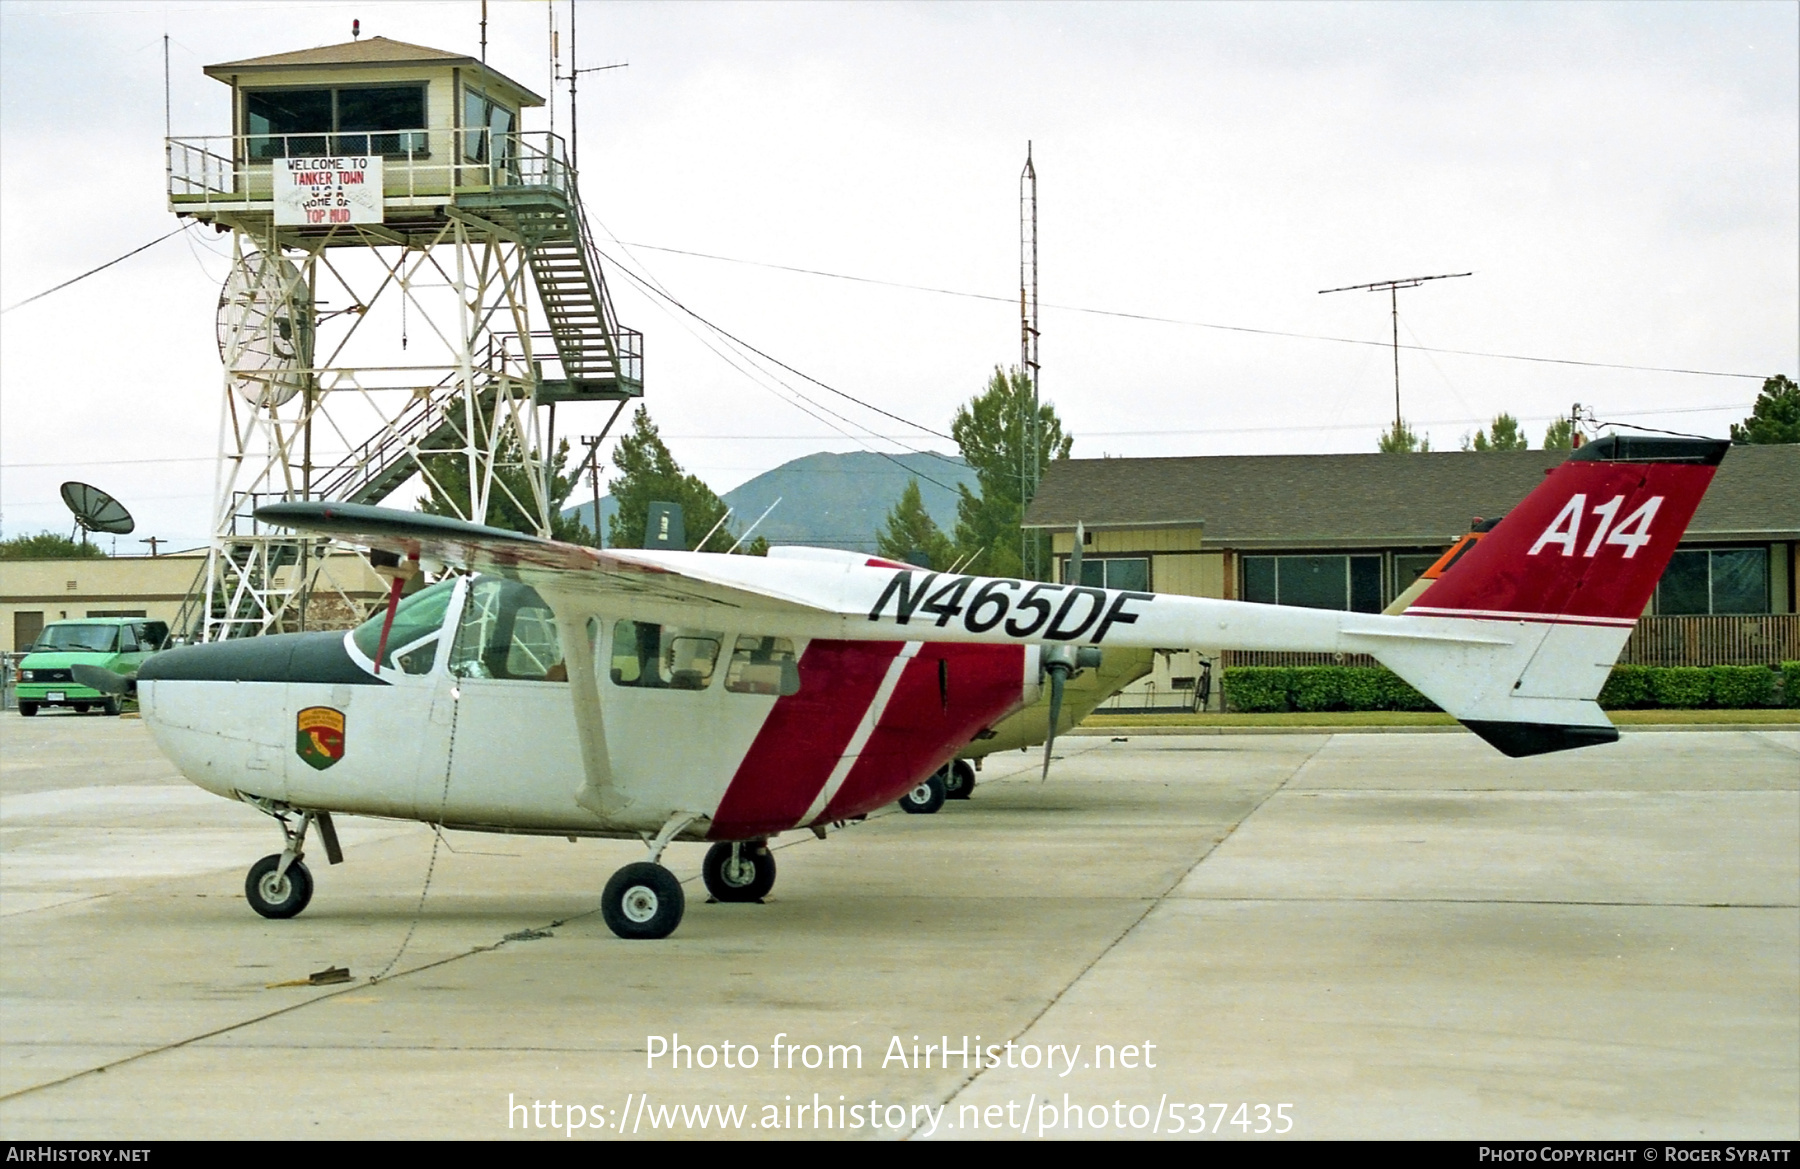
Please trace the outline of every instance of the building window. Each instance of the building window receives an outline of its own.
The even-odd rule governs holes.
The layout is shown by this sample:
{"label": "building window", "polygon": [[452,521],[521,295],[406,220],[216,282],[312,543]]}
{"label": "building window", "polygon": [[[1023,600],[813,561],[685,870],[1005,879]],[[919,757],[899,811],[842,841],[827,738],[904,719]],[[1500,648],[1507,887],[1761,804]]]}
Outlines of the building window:
{"label": "building window", "polygon": [[387,86],[258,90],[245,93],[245,122],[250,159],[261,160],[314,154],[407,156],[420,157],[428,155],[425,85],[411,84]]}
{"label": "building window", "polygon": [[[1084,557],[1081,566],[1081,585],[1127,591],[1146,592],[1150,590],[1149,558],[1145,557]],[[1062,574],[1066,582],[1068,578],[1068,558],[1064,556]]]}
{"label": "building window", "polygon": [[491,158],[496,167],[505,167],[511,164],[516,116],[513,111],[476,90],[464,90],[463,150],[466,158],[475,162],[488,162]]}
{"label": "building window", "polygon": [[1770,613],[1768,554],[1766,548],[1678,550],[1673,554],[1657,587],[1655,609],[1659,615],[1762,614]]}
{"label": "building window", "polygon": [[1378,612],[1382,609],[1381,556],[1298,555],[1290,556],[1243,556],[1243,599],[1252,602],[1357,612]]}

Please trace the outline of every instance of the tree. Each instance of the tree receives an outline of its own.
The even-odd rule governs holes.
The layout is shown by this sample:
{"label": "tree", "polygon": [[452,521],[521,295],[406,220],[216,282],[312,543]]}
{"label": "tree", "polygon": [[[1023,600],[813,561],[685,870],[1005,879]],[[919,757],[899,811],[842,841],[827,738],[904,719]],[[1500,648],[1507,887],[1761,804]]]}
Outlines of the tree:
{"label": "tree", "polygon": [[100,558],[105,555],[97,545],[84,541],[77,541],[59,534],[44,531],[33,535],[20,536],[0,542],[0,560],[25,560]]}
{"label": "tree", "polygon": [[[490,490],[486,517],[471,516],[469,465],[466,455],[451,453],[424,456],[422,462],[427,474],[428,497],[420,501],[419,510],[428,514],[470,519],[498,528],[532,534],[539,532],[533,495],[516,431],[509,429],[495,453],[494,483]],[[575,477],[565,473],[569,454],[567,439],[560,442],[547,470],[546,482],[552,539],[593,545],[593,534],[579,518],[562,516],[563,506],[576,485]],[[464,418],[461,398],[453,400],[448,408],[451,418]],[[484,434],[492,423],[478,408],[478,427]]]}
{"label": "tree", "polygon": [[[633,415],[631,432],[621,438],[611,457],[620,475],[608,481],[608,489],[618,503],[618,512],[608,521],[607,542],[611,547],[642,548],[650,503],[659,501],[681,504],[689,550],[727,552],[738,539],[730,523],[720,524],[728,506],[698,477],[684,472],[662,440],[645,407],[640,404]],[[760,536],[739,550],[752,555],[766,555],[767,541]],[[696,544],[712,532],[703,549]]]}
{"label": "tree", "polygon": [[956,549],[949,538],[941,531],[923,504],[917,478],[910,480],[900,499],[887,515],[885,530],[877,533],[877,551],[879,555],[897,561],[916,563],[919,558],[932,570],[941,571],[948,569],[957,557]]}
{"label": "tree", "polygon": [[1741,424],[1732,424],[1729,435],[1734,443],[1745,444],[1800,443],[1800,385],[1784,375],[1776,375],[1765,380],[1762,390],[1754,406],[1752,415]]}
{"label": "tree", "polygon": [[1383,453],[1425,453],[1430,451],[1430,441],[1428,436],[1421,437],[1401,420],[1397,420],[1395,426],[1383,434],[1378,443],[1378,450]]}
{"label": "tree", "polygon": [[980,495],[960,484],[955,541],[958,553],[973,558],[969,567],[987,576],[1021,576],[1023,565],[1021,554],[1021,520],[1028,499],[1022,497],[1020,475],[1024,445],[1036,429],[1039,476],[1051,460],[1068,458],[1073,439],[1063,434],[1062,426],[1051,404],[1040,402],[1035,418],[1031,417],[1032,384],[1029,377],[1017,367],[1007,370],[996,367],[984,391],[958,410],[951,430],[966,462],[976,471]]}
{"label": "tree", "polygon": [[1550,424],[1546,431],[1543,443],[1544,450],[1568,450],[1573,448],[1573,424],[1568,416],[1558,416]]}
{"label": "tree", "polygon": [[1523,450],[1529,448],[1529,442],[1521,430],[1517,419],[1505,412],[1495,416],[1486,432],[1478,428],[1471,439],[1465,435],[1462,447],[1464,451],[1486,452],[1491,451]]}

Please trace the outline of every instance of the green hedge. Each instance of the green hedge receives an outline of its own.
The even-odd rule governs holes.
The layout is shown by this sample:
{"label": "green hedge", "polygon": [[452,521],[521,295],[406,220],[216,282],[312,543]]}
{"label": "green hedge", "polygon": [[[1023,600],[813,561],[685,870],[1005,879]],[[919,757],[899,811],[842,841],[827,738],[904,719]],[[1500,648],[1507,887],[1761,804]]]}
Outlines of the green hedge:
{"label": "green hedge", "polygon": [[1437,710],[1436,706],[1392,672],[1382,667],[1317,666],[1313,667],[1230,667],[1223,671],[1223,689],[1227,708],[1238,712],[1409,710]]}
{"label": "green hedge", "polygon": [[[1222,672],[1226,708],[1239,712],[1326,711],[1433,711],[1439,708],[1395,674],[1382,667],[1315,666],[1311,667],[1230,667]],[[1599,704],[1606,709],[1662,708],[1667,709],[1719,708],[1746,709],[1775,705],[1800,706],[1800,661],[1782,663],[1779,674],[1768,666],[1671,667],[1615,666],[1599,697]]]}

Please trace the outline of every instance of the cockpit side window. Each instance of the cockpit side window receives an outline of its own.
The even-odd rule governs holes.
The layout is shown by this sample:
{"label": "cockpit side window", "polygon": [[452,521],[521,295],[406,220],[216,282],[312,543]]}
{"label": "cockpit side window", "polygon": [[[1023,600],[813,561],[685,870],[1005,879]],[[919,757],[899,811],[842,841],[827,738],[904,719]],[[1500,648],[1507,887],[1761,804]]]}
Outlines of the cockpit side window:
{"label": "cockpit side window", "polygon": [[740,636],[736,641],[724,686],[729,692],[783,696],[799,693],[800,683],[796,654],[792,641],[786,638],[772,637]]}
{"label": "cockpit side window", "polygon": [[723,643],[722,633],[631,621],[620,621],[614,625],[610,678],[618,686],[696,691],[706,689],[710,684]]}
{"label": "cockpit side window", "polygon": [[[395,612],[387,643],[387,657],[382,663],[383,668],[398,665],[405,673],[428,673],[435,653],[435,639],[427,645],[418,645],[422,638],[435,637],[443,624],[456,583],[453,579],[439,582],[401,600]],[[380,646],[381,629],[386,618],[386,609],[384,605],[372,617],[356,628],[352,636],[353,642],[366,658],[373,660]]]}
{"label": "cockpit side window", "polygon": [[461,677],[532,681],[567,682],[567,672],[554,613],[535,591],[524,584],[493,577],[477,577],[471,584],[448,662],[451,673]]}

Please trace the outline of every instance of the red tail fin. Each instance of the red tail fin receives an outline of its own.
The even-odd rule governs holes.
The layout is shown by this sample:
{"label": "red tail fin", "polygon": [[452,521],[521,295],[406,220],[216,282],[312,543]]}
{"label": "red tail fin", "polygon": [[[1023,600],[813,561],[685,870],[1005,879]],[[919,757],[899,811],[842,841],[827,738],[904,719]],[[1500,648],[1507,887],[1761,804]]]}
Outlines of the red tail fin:
{"label": "red tail fin", "polygon": [[1624,436],[1609,436],[1584,445],[1548,474],[1545,481],[1425,592],[1408,612],[1419,615],[1565,620],[1586,624],[1631,625],[1641,614],[1730,443],[1720,440]]}

